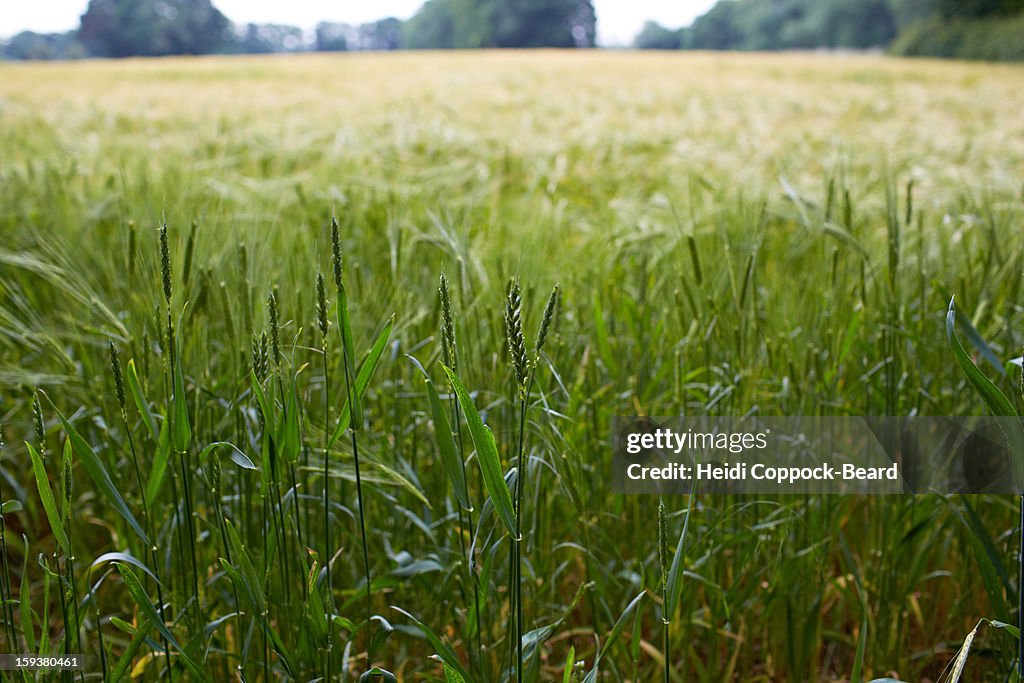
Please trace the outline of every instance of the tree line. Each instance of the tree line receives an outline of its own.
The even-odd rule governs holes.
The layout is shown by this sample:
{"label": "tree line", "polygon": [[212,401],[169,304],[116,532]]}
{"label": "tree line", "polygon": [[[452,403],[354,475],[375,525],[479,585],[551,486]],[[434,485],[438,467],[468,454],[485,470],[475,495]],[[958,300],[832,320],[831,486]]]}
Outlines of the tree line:
{"label": "tree line", "polygon": [[756,50],[828,49],[885,49],[899,55],[998,60],[1024,60],[1024,0],[721,0],[689,27],[671,29],[649,21],[637,36],[634,45],[643,49]]}
{"label": "tree line", "polygon": [[[49,59],[206,54],[250,54],[313,51],[480,48],[593,47],[596,42],[596,17],[592,0],[427,0],[413,17],[404,21],[391,17],[359,25],[322,22],[312,32],[282,24],[234,24],[208,0],[91,0],[77,30],[58,34],[21,33],[0,45],[0,57],[11,59]],[[885,49],[901,55],[997,60],[1024,60],[1024,0],[721,0],[687,27],[671,29],[649,21],[635,38],[634,47],[643,49],[762,50],[818,49]]]}
{"label": "tree line", "polygon": [[77,30],[53,35],[23,31],[0,45],[0,56],[10,59],[70,59],[84,57],[111,57],[323,51],[524,47],[593,47],[596,39],[596,17],[591,0],[429,0],[407,22],[391,17],[359,25],[322,22],[311,32],[286,24],[234,24],[208,0],[91,0]]}

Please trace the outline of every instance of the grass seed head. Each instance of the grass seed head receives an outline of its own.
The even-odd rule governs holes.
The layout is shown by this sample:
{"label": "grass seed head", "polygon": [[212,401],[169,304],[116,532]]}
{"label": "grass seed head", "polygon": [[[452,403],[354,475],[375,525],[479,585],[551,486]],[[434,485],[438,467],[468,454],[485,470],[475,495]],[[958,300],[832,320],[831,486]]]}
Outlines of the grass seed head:
{"label": "grass seed head", "polygon": [[328,308],[325,290],[325,284],[324,277],[322,272],[318,272],[316,284],[317,300],[316,310],[318,327],[320,331],[323,343],[326,343],[326,339],[328,334]]}
{"label": "grass seed head", "polygon": [[114,377],[116,394],[121,409],[124,410],[126,405],[126,398],[123,378],[118,349],[112,338],[108,341],[111,364],[111,369]]}
{"label": "grass seed head", "polygon": [[518,282],[512,280],[510,284],[505,309],[505,319],[506,335],[509,354],[521,398],[525,396],[527,376],[527,358],[521,316],[521,291]]}
{"label": "grass seed head", "polygon": [[221,469],[220,458],[215,454],[210,458],[209,471],[211,489],[215,492],[219,491],[221,475]]}
{"label": "grass seed head", "polygon": [[541,324],[538,333],[535,346],[536,354],[539,358],[539,356],[548,336],[549,330],[555,318],[556,314],[559,295],[559,286],[555,285],[550,295],[545,307]]}
{"label": "grass seed head", "polygon": [[447,277],[443,273],[440,277],[439,291],[442,310],[442,345],[443,361],[445,365],[452,370],[456,370],[456,346],[454,317]]}
{"label": "grass seed head", "polygon": [[254,334],[252,338],[251,347],[251,361],[252,369],[258,381],[262,384],[267,379],[269,368],[268,345],[268,337],[265,331],[259,335]]}
{"label": "grass seed head", "polygon": [[70,449],[65,448],[64,457],[62,463],[62,488],[65,504],[65,512],[66,516],[70,516],[72,498],[73,496],[73,488],[72,465],[70,455]]}
{"label": "grass seed head", "polygon": [[36,439],[39,446],[40,453],[44,455],[46,451],[45,446],[45,431],[38,389],[33,394],[33,400],[32,407]]}
{"label": "grass seed head", "polygon": [[159,242],[162,282],[165,299],[169,306],[172,296],[172,280],[168,241],[167,234],[167,225],[165,221],[159,228]]}
{"label": "grass seed head", "polygon": [[337,219],[332,216],[331,223],[332,261],[336,289],[340,290],[342,286],[342,255],[339,226]]}

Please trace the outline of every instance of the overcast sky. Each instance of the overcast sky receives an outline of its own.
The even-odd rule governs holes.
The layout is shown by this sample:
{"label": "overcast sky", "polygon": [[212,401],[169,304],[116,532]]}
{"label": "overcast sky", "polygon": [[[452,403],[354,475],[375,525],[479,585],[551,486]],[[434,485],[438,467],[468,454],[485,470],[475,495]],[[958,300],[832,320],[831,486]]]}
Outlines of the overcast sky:
{"label": "overcast sky", "polygon": [[[287,0],[213,0],[215,5],[231,20],[238,23],[287,23],[310,29],[320,20],[357,24],[389,16],[407,19],[422,5],[423,0]],[[628,45],[647,19],[652,19],[672,28],[687,25],[713,5],[716,0],[593,0],[597,14],[599,42],[604,45]],[[88,0],[0,0],[0,37],[8,37],[21,31],[60,32],[77,28],[80,16],[88,6]]]}

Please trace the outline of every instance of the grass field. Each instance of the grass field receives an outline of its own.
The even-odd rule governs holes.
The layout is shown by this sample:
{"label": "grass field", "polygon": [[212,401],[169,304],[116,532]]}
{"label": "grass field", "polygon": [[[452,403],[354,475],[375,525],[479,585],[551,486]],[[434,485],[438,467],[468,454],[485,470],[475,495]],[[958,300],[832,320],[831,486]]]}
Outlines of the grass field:
{"label": "grass field", "polygon": [[[734,681],[938,680],[979,620],[1017,621],[1017,502],[1006,497],[744,497],[711,494],[658,498],[611,494],[609,433],[614,415],[971,415],[985,412],[945,345],[945,312],[951,296],[1002,363],[1024,348],[1022,301],[1024,166],[1024,68],[855,56],[499,52],[189,59],[0,65],[0,492],[4,505],[0,568],[0,651],[87,655],[86,679],[353,680],[376,664],[401,680]],[[982,627],[974,640],[963,680],[1012,680],[1017,638],[1007,629]],[[1017,377],[982,366],[1008,395],[1020,397]],[[341,269],[335,269],[331,216],[337,216]],[[438,286],[448,279],[450,332]],[[513,277],[521,287],[521,312],[508,287]],[[544,310],[557,283],[558,305]]]}

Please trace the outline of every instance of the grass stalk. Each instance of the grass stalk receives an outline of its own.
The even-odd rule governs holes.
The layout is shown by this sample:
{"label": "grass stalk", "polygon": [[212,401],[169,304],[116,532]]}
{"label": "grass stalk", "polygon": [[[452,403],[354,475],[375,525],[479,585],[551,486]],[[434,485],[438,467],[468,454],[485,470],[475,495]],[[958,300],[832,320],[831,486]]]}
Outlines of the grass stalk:
{"label": "grass stalk", "polygon": [[372,580],[368,552],[365,515],[365,501],[362,483],[357,434],[362,425],[362,413],[354,386],[355,372],[353,359],[355,351],[353,347],[346,292],[343,281],[343,268],[339,226],[336,218],[332,218],[331,232],[333,269],[338,301],[339,326],[342,339],[342,355],[346,396],[350,411],[349,429],[355,470],[363,567],[366,586],[365,610],[366,643],[367,649],[368,667],[373,667],[372,636]]}

